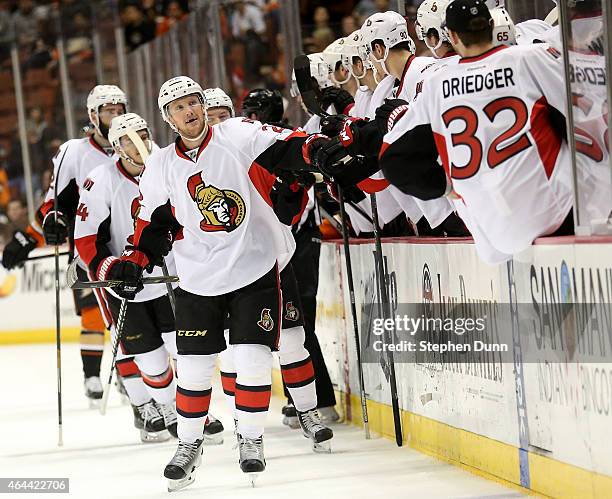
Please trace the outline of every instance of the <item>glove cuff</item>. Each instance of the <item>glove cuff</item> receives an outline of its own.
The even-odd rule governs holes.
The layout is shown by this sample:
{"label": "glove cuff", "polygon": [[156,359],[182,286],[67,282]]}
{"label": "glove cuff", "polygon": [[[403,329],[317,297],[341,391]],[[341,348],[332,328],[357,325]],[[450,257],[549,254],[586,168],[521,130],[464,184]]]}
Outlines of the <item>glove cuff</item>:
{"label": "glove cuff", "polygon": [[302,145],[302,156],[304,161],[307,165],[311,165],[311,148],[314,142],[318,139],[328,139],[328,137],[322,134],[314,133],[316,134],[309,135]]}
{"label": "glove cuff", "polygon": [[57,213],[57,218],[58,220],[62,218],[64,218],[64,214],[60,211],[55,212],[55,210],[50,210],[45,216],[43,220],[43,227],[47,219],[48,219],[51,217],[55,217],[55,213]]}
{"label": "glove cuff", "polygon": [[151,262],[145,253],[139,250],[135,249],[126,249],[123,253],[121,257],[121,261],[128,261],[134,263],[142,268],[144,268]]}
{"label": "glove cuff", "polygon": [[390,132],[393,128],[395,124],[408,110],[410,106],[406,105],[401,105],[395,108],[390,114],[388,118],[386,126],[387,128],[387,132]]}
{"label": "glove cuff", "polygon": [[111,268],[116,264],[119,259],[113,256],[109,256],[101,261],[98,267],[96,274],[99,280],[107,280],[110,273]]}

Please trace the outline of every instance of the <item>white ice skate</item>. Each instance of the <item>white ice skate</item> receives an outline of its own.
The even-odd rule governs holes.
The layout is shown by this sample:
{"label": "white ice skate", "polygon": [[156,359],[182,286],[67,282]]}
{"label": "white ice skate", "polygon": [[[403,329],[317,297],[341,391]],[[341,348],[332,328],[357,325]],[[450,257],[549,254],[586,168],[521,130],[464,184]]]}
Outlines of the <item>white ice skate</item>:
{"label": "white ice skate", "polygon": [[298,419],[304,435],[305,437],[310,439],[312,443],[314,452],[321,453],[331,453],[331,446],[329,441],[333,438],[333,431],[329,428],[322,424],[317,410],[315,409],[303,412],[297,411]]}
{"label": "white ice skate", "polygon": [[255,482],[260,473],[265,470],[266,464],[264,456],[263,437],[252,439],[243,437],[239,434],[237,434],[240,455],[239,459],[239,463],[242,471],[247,474],[247,475],[253,488],[255,486]]}
{"label": "white ice skate", "polygon": [[209,413],[208,415],[208,419],[205,425],[204,430],[203,437],[204,445],[219,445],[223,444],[223,433],[224,429],[223,425],[220,420],[217,419]]}
{"label": "white ice skate", "polygon": [[134,425],[140,432],[140,438],[143,443],[151,443],[167,441],[171,436],[169,432],[164,428],[166,428],[163,415],[159,411],[153,400],[138,406],[132,406],[134,417]]}
{"label": "white ice skate", "polygon": [[282,419],[283,424],[291,428],[292,429],[296,429],[300,428],[300,424],[297,416],[297,412],[293,404],[290,404],[283,406],[282,411],[283,417],[283,421]]}
{"label": "white ice skate", "polygon": [[179,490],[191,484],[195,479],[194,473],[197,467],[201,464],[203,449],[203,440],[197,440],[193,443],[185,442],[180,440],[175,454],[164,470],[164,475],[168,480],[168,492]]}
{"label": "white ice skate", "polygon": [[163,418],[165,427],[172,437],[176,438],[178,437],[177,430],[177,417],[176,410],[174,404],[163,404],[155,402],[156,406]]}
{"label": "white ice skate", "polygon": [[85,394],[88,399],[90,408],[98,408],[100,404],[103,394],[103,388],[99,377],[95,376],[85,378],[84,382]]}

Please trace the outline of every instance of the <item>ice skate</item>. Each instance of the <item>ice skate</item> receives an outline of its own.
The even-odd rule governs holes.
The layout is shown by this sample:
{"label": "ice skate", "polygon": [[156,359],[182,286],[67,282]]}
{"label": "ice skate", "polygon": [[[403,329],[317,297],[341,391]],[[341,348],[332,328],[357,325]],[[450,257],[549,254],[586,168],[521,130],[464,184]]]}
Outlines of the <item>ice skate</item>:
{"label": "ice skate", "polygon": [[292,429],[296,429],[300,428],[300,424],[297,416],[297,412],[293,404],[288,404],[282,408],[283,420],[283,424],[290,427]]}
{"label": "ice skate", "polygon": [[329,407],[324,407],[318,408],[318,411],[320,418],[322,424],[327,425],[341,422],[340,416],[333,405]]}
{"label": "ice skate", "polygon": [[88,399],[90,408],[95,408],[99,407],[100,402],[103,396],[103,388],[99,377],[95,376],[85,378],[84,382],[85,394]]}
{"label": "ice skate", "polygon": [[239,434],[237,434],[240,454],[239,460],[240,468],[249,478],[252,487],[255,487],[255,482],[259,474],[265,470],[266,463],[265,462],[263,444],[263,437],[253,439],[243,437]]}
{"label": "ice skate", "polygon": [[163,417],[165,429],[169,432],[172,437],[176,438],[178,437],[177,430],[177,417],[176,410],[174,404],[162,404],[155,402],[156,406],[159,412]]}
{"label": "ice skate", "polygon": [[170,438],[170,433],[165,428],[164,418],[152,400],[139,406],[132,406],[134,417],[134,426],[140,430],[140,438],[143,443],[163,442]]}
{"label": "ice skate", "polygon": [[205,425],[204,430],[203,437],[204,445],[219,445],[223,444],[223,433],[224,429],[223,425],[220,420],[216,419],[209,412],[207,421]]}
{"label": "ice skate", "polygon": [[329,441],[333,438],[333,431],[321,423],[320,417],[316,409],[303,412],[297,411],[299,422],[305,437],[310,439],[313,445],[313,451],[320,453],[331,453],[331,446]]}
{"label": "ice skate", "polygon": [[164,470],[164,475],[168,480],[168,492],[179,490],[191,484],[195,480],[194,471],[201,464],[203,440],[197,440],[192,443],[181,441],[180,440],[175,454]]}

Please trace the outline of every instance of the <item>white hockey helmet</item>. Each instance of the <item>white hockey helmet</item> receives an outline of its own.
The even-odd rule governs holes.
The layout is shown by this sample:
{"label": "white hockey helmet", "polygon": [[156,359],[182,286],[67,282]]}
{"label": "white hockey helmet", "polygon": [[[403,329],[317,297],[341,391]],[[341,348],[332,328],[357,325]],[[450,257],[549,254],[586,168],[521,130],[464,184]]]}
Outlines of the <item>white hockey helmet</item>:
{"label": "white hockey helmet", "polygon": [[372,52],[371,57],[382,66],[385,72],[389,74],[385,64],[387,58],[389,53],[389,49],[402,42],[407,42],[411,52],[416,53],[416,48],[414,42],[409,35],[406,20],[399,13],[392,11],[374,14],[367,18],[360,29],[364,43],[370,48],[372,48],[372,42],[376,40],[382,40],[385,46],[385,51],[384,56],[380,59],[376,59]]}
{"label": "white hockey helmet", "polygon": [[[315,78],[320,89],[326,88],[334,86],[330,77],[329,66],[323,58],[321,53],[315,53],[307,55],[310,61],[310,68],[311,76]],[[295,71],[293,71],[290,91],[290,95],[293,97],[300,95],[295,75]]]}
{"label": "white hockey helmet", "polygon": [[199,84],[189,77],[185,76],[178,76],[168,80],[161,86],[158,97],[158,107],[164,121],[169,124],[174,131],[178,133],[178,131],[173,123],[170,122],[167,110],[168,104],[175,100],[188,95],[197,95],[201,101],[202,105],[205,111],[205,98],[203,89]]}
{"label": "white hockey helmet", "polygon": [[[356,30],[347,37],[343,47],[342,58],[342,63],[352,76],[359,80],[364,77],[368,69],[375,71],[374,67],[369,59],[370,50],[368,48],[363,42],[360,30]],[[353,72],[353,58],[357,57],[361,59],[364,66],[364,70],[363,74],[358,75]]]}
{"label": "white hockey helmet", "polygon": [[[126,95],[117,85],[97,85],[89,92],[86,103],[89,119],[98,133],[105,135],[100,131],[99,109],[106,104],[122,104],[126,113],[128,105]],[[94,119],[93,113],[97,114]]]}
{"label": "white hockey helmet", "polygon": [[[152,149],[151,133],[147,123],[142,117],[135,113],[128,113],[118,116],[112,119],[108,135],[108,139],[116,153],[123,159],[129,162],[136,167],[140,167],[144,165],[137,163],[126,153],[121,139],[126,136],[134,145],[138,151],[144,163],[150,154]],[[138,131],[146,130],[149,137],[143,140],[138,133]]]}
{"label": "white hockey helmet", "polygon": [[[434,56],[437,57],[436,52],[444,42],[449,42],[448,38],[442,27],[444,21],[446,8],[451,0],[424,0],[417,10],[417,18],[415,28],[417,37],[426,44]],[[439,40],[435,46],[430,46],[427,41],[427,36],[430,30],[435,30]]]}
{"label": "white hockey helmet", "polygon": [[336,40],[326,47],[321,54],[324,60],[329,65],[329,70],[330,78],[335,84],[340,85],[347,83],[351,77],[350,71],[345,79],[338,81],[335,77],[335,71],[339,62],[344,67],[342,61],[343,51],[347,40],[345,36]]}
{"label": "white hockey helmet", "polygon": [[209,88],[204,90],[204,96],[205,100],[206,108],[210,109],[223,107],[229,109],[231,117],[235,117],[235,111],[233,103],[230,97],[220,88]]}
{"label": "white hockey helmet", "polygon": [[502,7],[499,8],[495,8],[490,10],[494,25],[493,32],[493,44],[497,46],[502,45],[517,45],[515,24],[506,9]]}

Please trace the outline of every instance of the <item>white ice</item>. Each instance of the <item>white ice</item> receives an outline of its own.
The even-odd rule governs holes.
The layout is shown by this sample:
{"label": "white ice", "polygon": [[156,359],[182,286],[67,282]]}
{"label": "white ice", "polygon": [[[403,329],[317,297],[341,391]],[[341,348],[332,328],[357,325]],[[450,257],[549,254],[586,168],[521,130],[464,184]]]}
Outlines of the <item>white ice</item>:
{"label": "white ice", "polygon": [[[88,408],[83,392],[79,351],[76,343],[62,346],[64,419],[64,447],[57,447],[57,426],[55,345],[29,345],[0,347],[0,364],[2,371],[0,406],[0,477],[70,477],[70,493],[55,497],[86,498],[212,498],[318,499],[323,498],[447,498],[522,497],[518,492],[407,448],[397,448],[393,442],[378,437],[367,442],[358,427],[341,424],[334,426],[333,453],[328,455],[312,453],[308,442],[298,430],[291,430],[281,424],[280,410],[282,400],[273,400],[265,435],[266,471],[260,476],[254,489],[240,470],[232,430],[232,422],[219,386],[214,387],[211,410],[225,425],[225,443],[221,446],[205,447],[203,462],[192,485],[171,495],[166,490],[163,468],[175,452],[175,442],[144,444],[140,442],[138,432],[133,426],[131,408],[121,404],[119,396],[113,386],[106,417]],[[109,353],[106,348],[103,383],[108,373]],[[31,494],[21,494],[16,497],[27,497]]]}

